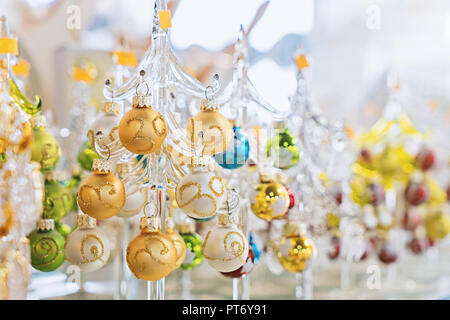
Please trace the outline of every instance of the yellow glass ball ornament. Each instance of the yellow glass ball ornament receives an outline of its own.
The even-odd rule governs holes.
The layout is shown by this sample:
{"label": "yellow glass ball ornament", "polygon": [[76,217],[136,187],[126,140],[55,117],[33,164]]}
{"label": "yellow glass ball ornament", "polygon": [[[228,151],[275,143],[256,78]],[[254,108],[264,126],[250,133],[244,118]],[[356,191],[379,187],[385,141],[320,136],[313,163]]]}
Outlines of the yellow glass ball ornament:
{"label": "yellow glass ball ornament", "polygon": [[208,231],[203,243],[203,255],[208,264],[216,270],[220,272],[230,272],[239,268],[245,264],[249,250],[249,244],[244,234],[231,222],[228,214],[220,214],[218,217],[218,224]]}
{"label": "yellow glass ball ornament", "polygon": [[41,167],[41,170],[48,170],[53,169],[58,161],[60,154],[60,148],[57,142],[53,136],[46,131],[46,122],[44,116],[39,115],[32,119],[33,129],[33,140],[32,147],[31,160],[39,163]]}
{"label": "yellow glass ball ornament", "polygon": [[278,259],[280,263],[284,268],[286,270],[290,272],[296,273],[304,271],[312,261],[316,254],[316,249],[312,240],[306,236],[306,225],[299,222],[292,222],[285,223],[283,230],[283,235],[277,253]]}
{"label": "yellow glass ball ornament", "polygon": [[96,219],[104,220],[115,215],[121,210],[125,203],[125,189],[123,184],[111,171],[111,162],[104,159],[94,159],[92,169],[93,172],[81,182],[78,191],[77,203],[82,212]]}
{"label": "yellow glass ball ornament", "polygon": [[208,170],[207,166],[204,162],[203,158],[198,159],[194,156],[190,166],[191,172],[183,177],[178,183],[176,188],[175,197],[178,207],[184,211],[190,217],[198,219],[203,219],[211,217],[215,214],[218,209],[222,207],[226,199],[227,194],[225,185],[221,178]]}
{"label": "yellow glass ball ornament", "polygon": [[187,131],[188,138],[194,143],[199,143],[199,134],[202,130],[204,134],[205,144],[203,151],[204,155],[212,155],[225,152],[229,144],[233,138],[233,129],[230,121],[219,112],[217,103],[212,99],[204,99],[201,101],[200,112],[188,120]]}
{"label": "yellow glass ball ornament", "polygon": [[151,96],[147,95],[135,95],[133,99],[132,109],[127,112],[122,118],[119,124],[119,137],[124,147],[132,153],[143,155],[152,153],[160,150],[162,144],[167,134],[166,124],[164,119],[160,113],[151,108]]}
{"label": "yellow glass ball ornament", "polygon": [[152,281],[158,280],[165,277],[176,268],[177,258],[177,250],[171,239],[160,231],[160,219],[157,217],[142,217],[140,223],[141,233],[129,243],[126,255],[127,262],[130,269],[136,277],[143,280]]}
{"label": "yellow glass ball ornament", "polygon": [[281,184],[275,181],[276,176],[272,170],[266,170],[260,173],[260,184],[255,187],[251,192],[250,196],[251,202],[251,209],[256,216],[267,221],[282,218],[287,212],[289,207],[290,201],[289,195],[287,189]]}
{"label": "yellow glass ball ornament", "polygon": [[66,259],[72,264],[79,266],[81,271],[88,272],[96,271],[103,267],[107,263],[110,256],[110,244],[107,235],[101,230],[96,227],[96,219],[84,214],[79,214],[77,220],[77,228],[68,235],[64,246]]}
{"label": "yellow glass ball ornament", "polygon": [[97,117],[89,130],[87,135],[91,146],[95,151],[95,137],[98,137],[100,134],[99,141],[104,147],[112,143],[119,140],[119,123],[121,119],[120,115],[121,111],[121,107],[119,103],[115,102],[105,102],[102,107],[102,111]]}
{"label": "yellow glass ball ornament", "polygon": [[173,219],[169,218],[166,224],[166,235],[170,238],[174,245],[176,250],[176,261],[175,268],[178,268],[183,262],[186,256],[186,245],[183,238],[181,236],[175,229]]}
{"label": "yellow glass ball ornament", "polygon": [[425,226],[427,235],[430,239],[434,241],[444,239],[450,232],[450,219],[448,215],[441,211],[433,212],[427,214],[425,218]]}

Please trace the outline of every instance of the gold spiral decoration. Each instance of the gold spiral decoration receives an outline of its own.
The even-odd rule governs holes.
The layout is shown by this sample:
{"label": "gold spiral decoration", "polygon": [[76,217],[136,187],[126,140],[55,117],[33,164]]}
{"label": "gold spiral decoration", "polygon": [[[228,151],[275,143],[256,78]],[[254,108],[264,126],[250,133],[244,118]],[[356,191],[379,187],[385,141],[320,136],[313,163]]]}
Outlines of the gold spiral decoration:
{"label": "gold spiral decoration", "polygon": [[[41,151],[42,157],[41,164],[42,162],[42,167],[46,167],[51,164],[54,158],[54,154],[52,152],[53,146],[54,148],[53,144],[49,143],[45,143],[42,147]],[[56,153],[58,152],[58,146],[55,146],[56,150],[55,154]]]}
{"label": "gold spiral decoration", "polygon": [[[90,263],[99,260],[103,263],[105,264],[105,262],[102,258],[104,254],[104,245],[101,239],[97,236],[93,234],[89,234],[85,236],[84,236],[81,242],[80,252],[83,259],[83,263]],[[87,240],[89,239],[93,239],[97,241],[99,245],[100,246],[95,245],[95,244],[91,246],[89,251],[91,255],[94,258],[89,258],[86,254],[85,249]],[[99,254],[99,247],[101,248],[101,254]]]}
{"label": "gold spiral decoration", "polygon": [[[224,248],[226,252],[230,253],[234,256],[238,258],[242,263],[245,263],[244,258],[243,260],[241,256],[244,251],[245,245],[244,239],[241,234],[235,231],[230,231],[225,235],[224,240]],[[203,253],[203,255],[206,259],[214,261],[231,261],[235,258],[217,258],[211,257],[206,254],[205,253],[205,248],[209,238],[211,231],[208,231],[207,235],[203,243],[202,249]],[[240,238],[241,242],[237,241],[233,241],[231,244],[230,248],[228,247],[227,242],[228,238],[233,234],[235,234]],[[239,247],[236,251],[235,247],[237,246]]]}
{"label": "gold spiral decoration", "polygon": [[144,273],[148,271],[147,268],[148,267],[145,263],[139,264],[138,264],[137,260],[137,256],[142,253],[146,253],[147,254],[156,262],[162,265],[170,267],[173,267],[173,264],[167,263],[162,261],[157,257],[153,254],[152,246],[152,242],[155,241],[161,244],[162,248],[159,252],[160,255],[164,255],[168,253],[169,252],[169,248],[165,245],[163,241],[156,236],[149,236],[145,241],[145,247],[137,250],[136,251],[132,257],[133,264],[135,265],[138,272],[140,272]]}
{"label": "gold spiral decoration", "polygon": [[[225,190],[225,187],[221,178],[222,177],[217,176],[213,176],[210,180],[209,183],[209,187],[210,189],[216,197],[218,197],[222,196]],[[213,185],[215,181],[219,181],[220,183],[221,189],[218,193],[214,188]]]}
{"label": "gold spiral decoration", "polygon": [[[32,248],[34,256],[38,258],[43,260],[49,257],[52,258],[48,262],[40,264],[34,264],[37,266],[44,266],[52,264],[57,258],[61,252],[61,249],[58,244],[53,238],[49,237],[42,237],[33,244]],[[43,252],[43,254],[38,252],[38,250]]]}
{"label": "gold spiral decoration", "polygon": [[[245,244],[243,236],[239,232],[233,231],[229,231],[226,235],[224,239],[224,247],[225,251],[229,252],[239,259],[242,263],[246,262],[241,257],[244,251]],[[232,241],[230,247],[228,247],[227,242],[227,241],[232,234],[239,236],[240,241]],[[237,250],[236,248],[237,245]]]}
{"label": "gold spiral decoration", "polygon": [[[152,145],[151,146],[151,147],[145,149],[153,149],[155,144],[154,143],[152,139],[148,136],[141,135],[141,133],[145,126],[145,123],[143,119],[139,118],[130,118],[126,123],[127,126],[129,126],[131,122],[136,121],[138,121],[140,125],[138,130],[134,136],[129,139],[128,139],[127,143],[132,144],[133,144],[134,141],[139,140],[145,140]],[[155,127],[155,126],[152,121],[153,127]],[[154,131],[158,134],[157,130]]]}
{"label": "gold spiral decoration", "polygon": [[[99,201],[102,201],[101,193],[102,189],[106,187],[110,187],[108,194],[113,196],[116,192],[115,185],[109,182],[106,182],[98,186],[86,185],[81,186],[79,192],[79,199],[82,203],[84,206],[89,207],[91,206],[91,201],[86,201],[84,198],[83,194],[83,190],[87,189],[91,189],[94,190],[97,196]],[[108,208],[120,209],[120,207],[115,206],[111,203],[107,202],[102,202],[103,205]]]}
{"label": "gold spiral decoration", "polygon": [[[158,114],[152,121],[152,126],[154,130],[154,131],[158,137],[161,137],[165,135],[166,133],[166,127],[165,122],[161,114],[159,112]],[[157,127],[157,126],[156,122],[159,120],[160,121],[162,121],[163,125],[162,124],[162,128],[160,131]]]}
{"label": "gold spiral decoration", "polygon": [[[212,196],[208,194],[202,193],[202,187],[200,183],[196,182],[190,182],[181,186],[179,190],[180,200],[181,203],[178,203],[179,207],[183,208],[192,203],[193,201],[202,199],[203,198],[209,198],[213,206],[213,210],[210,211],[205,213],[201,212],[200,212],[196,209],[193,210],[194,213],[198,215],[207,217],[210,216],[216,212],[217,208],[217,204],[215,200]],[[193,186],[197,187],[197,193],[190,199],[186,202],[182,202],[184,197],[183,196],[184,192],[187,188],[191,187]],[[210,183],[211,185],[211,180]]]}

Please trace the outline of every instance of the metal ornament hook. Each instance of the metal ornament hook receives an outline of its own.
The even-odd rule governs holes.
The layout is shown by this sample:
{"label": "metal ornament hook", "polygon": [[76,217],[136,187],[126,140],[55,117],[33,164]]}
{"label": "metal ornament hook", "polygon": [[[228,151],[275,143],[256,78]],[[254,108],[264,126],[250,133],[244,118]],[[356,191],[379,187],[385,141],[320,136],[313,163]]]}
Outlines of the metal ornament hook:
{"label": "metal ornament hook", "polygon": [[144,80],[145,72],[144,70],[140,70],[140,74],[139,72],[141,78],[140,82],[137,83],[136,88],[136,96],[143,96],[139,94],[139,88],[140,88],[142,84],[144,84],[146,88],[145,96],[148,96],[150,91],[150,89],[148,83]]}
{"label": "metal ornament hook", "polygon": [[109,79],[108,78],[105,82],[105,85],[109,90],[111,90],[112,94],[111,95],[111,103],[114,102],[114,90],[113,90],[109,89],[111,87],[112,83],[113,82]]}
{"label": "metal ornament hook", "polygon": [[110,160],[111,154],[111,147],[103,143],[101,140],[103,137],[103,133],[102,131],[98,131],[96,134],[97,141],[102,147],[107,149],[108,153],[107,159],[106,159],[107,161]]}
{"label": "metal ornament hook", "polygon": [[205,97],[207,100],[211,100],[211,97],[209,97],[208,92],[208,91],[211,92],[212,95],[213,87],[211,86],[207,86],[205,90]]}

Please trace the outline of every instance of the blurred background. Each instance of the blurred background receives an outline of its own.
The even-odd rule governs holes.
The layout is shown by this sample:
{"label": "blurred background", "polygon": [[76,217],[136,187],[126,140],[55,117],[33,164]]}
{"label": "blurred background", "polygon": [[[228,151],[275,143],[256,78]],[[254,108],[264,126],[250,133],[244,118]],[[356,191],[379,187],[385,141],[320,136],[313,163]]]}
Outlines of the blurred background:
{"label": "blurred background", "polygon": [[[295,91],[297,70],[293,57],[300,45],[308,56],[311,66],[306,72],[310,85],[313,100],[329,120],[341,120],[356,132],[367,129],[381,116],[389,94],[387,86],[388,75],[396,74],[405,95],[404,108],[418,130],[426,132],[434,129],[430,144],[445,156],[450,152],[449,136],[450,108],[450,2],[445,0],[357,0],[272,0],[249,33],[249,75],[258,91],[271,104],[281,110],[289,109],[289,97]],[[105,79],[109,77],[113,63],[111,53],[119,48],[135,51],[138,60],[150,44],[154,2],[150,0],[1,0],[0,15],[6,15],[12,32],[19,38],[20,56],[28,61],[31,67],[27,85],[27,96],[41,95],[43,102],[43,110],[60,130],[61,137],[68,134],[63,129],[70,126],[71,110],[77,97],[72,67],[81,65],[90,67],[90,105],[98,108],[104,100],[102,90]],[[241,24],[248,30],[264,0],[177,0],[168,2],[172,15],[171,41],[175,51],[187,69],[206,85],[210,82],[213,74],[218,73],[224,88],[231,79],[234,44]],[[290,298],[296,284],[288,277],[268,277],[269,271],[261,267],[256,269],[252,289],[252,298]],[[441,291],[414,283],[405,284],[414,287],[409,297],[391,290],[390,297],[375,291],[359,296],[338,296],[352,298],[408,298],[440,298],[448,296],[450,281],[449,277],[440,280]],[[231,290],[229,279],[219,278],[214,273],[215,281],[199,283],[192,291],[199,298],[230,298]],[[339,297],[328,289],[339,285],[339,273],[337,268],[323,278],[315,278],[315,298]],[[177,278],[169,276],[167,298],[177,298],[175,291]],[[203,267],[195,270],[195,274],[210,277]],[[95,279],[108,278],[108,272],[101,272]],[[423,259],[416,269],[420,270],[427,262]],[[97,297],[105,297],[104,292],[99,289]],[[360,274],[364,274],[365,266],[359,265]],[[35,281],[32,290],[43,284]],[[90,293],[97,290],[94,283]],[[55,296],[55,290],[46,297]]]}
{"label": "blurred background", "polygon": [[[435,125],[434,121],[449,121],[448,100],[450,93],[450,68],[447,59],[450,49],[450,2],[443,0],[401,0],[397,1],[371,0],[352,1],[310,0],[279,0],[270,2],[264,14],[249,34],[251,77],[256,87],[270,103],[281,109],[288,108],[288,97],[295,89],[295,68],[292,56],[300,44],[310,57],[313,67],[310,73],[313,97],[328,117],[345,121],[354,127],[371,125],[380,114],[387,95],[386,76],[389,72],[395,72],[405,87],[414,94],[405,107],[421,130]],[[1,13],[7,16],[13,31],[20,39],[21,55],[31,63],[30,93],[40,93],[44,102],[44,109],[52,109],[60,122],[70,105],[70,70],[75,60],[86,57],[93,61],[98,71],[92,96],[99,104],[102,100],[101,89],[112,61],[109,54],[122,42],[140,57],[149,45],[152,20],[153,1],[149,0],[76,0],[3,0],[0,5]],[[237,1],[180,0],[169,2],[173,13],[172,44],[184,63],[203,81],[208,81],[214,72],[220,73],[224,87],[230,78],[232,58],[229,47],[236,39],[240,24],[247,28],[264,0]],[[79,25],[71,26],[73,15],[80,13]]]}

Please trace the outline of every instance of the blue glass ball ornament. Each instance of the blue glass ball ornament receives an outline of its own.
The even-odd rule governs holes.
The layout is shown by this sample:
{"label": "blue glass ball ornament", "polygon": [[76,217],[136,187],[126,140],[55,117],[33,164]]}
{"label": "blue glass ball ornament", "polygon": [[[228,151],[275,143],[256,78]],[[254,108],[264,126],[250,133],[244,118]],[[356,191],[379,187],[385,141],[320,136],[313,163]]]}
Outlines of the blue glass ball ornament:
{"label": "blue glass ball ornament", "polygon": [[249,243],[254,253],[254,264],[256,264],[259,262],[261,255],[262,251],[261,250],[258,246],[255,240],[255,238],[251,232],[249,235]]}
{"label": "blue glass ball ornament", "polygon": [[224,153],[219,153],[214,155],[215,161],[222,167],[226,169],[236,169],[242,167],[247,161],[249,157],[249,148],[250,148],[248,139],[245,134],[241,132],[240,127],[234,125],[233,130],[234,136],[227,149]]}
{"label": "blue glass ball ornament", "polygon": [[216,214],[215,214],[210,217],[199,219],[195,218],[191,218],[194,220],[198,222],[204,222],[214,219],[216,216]]}

